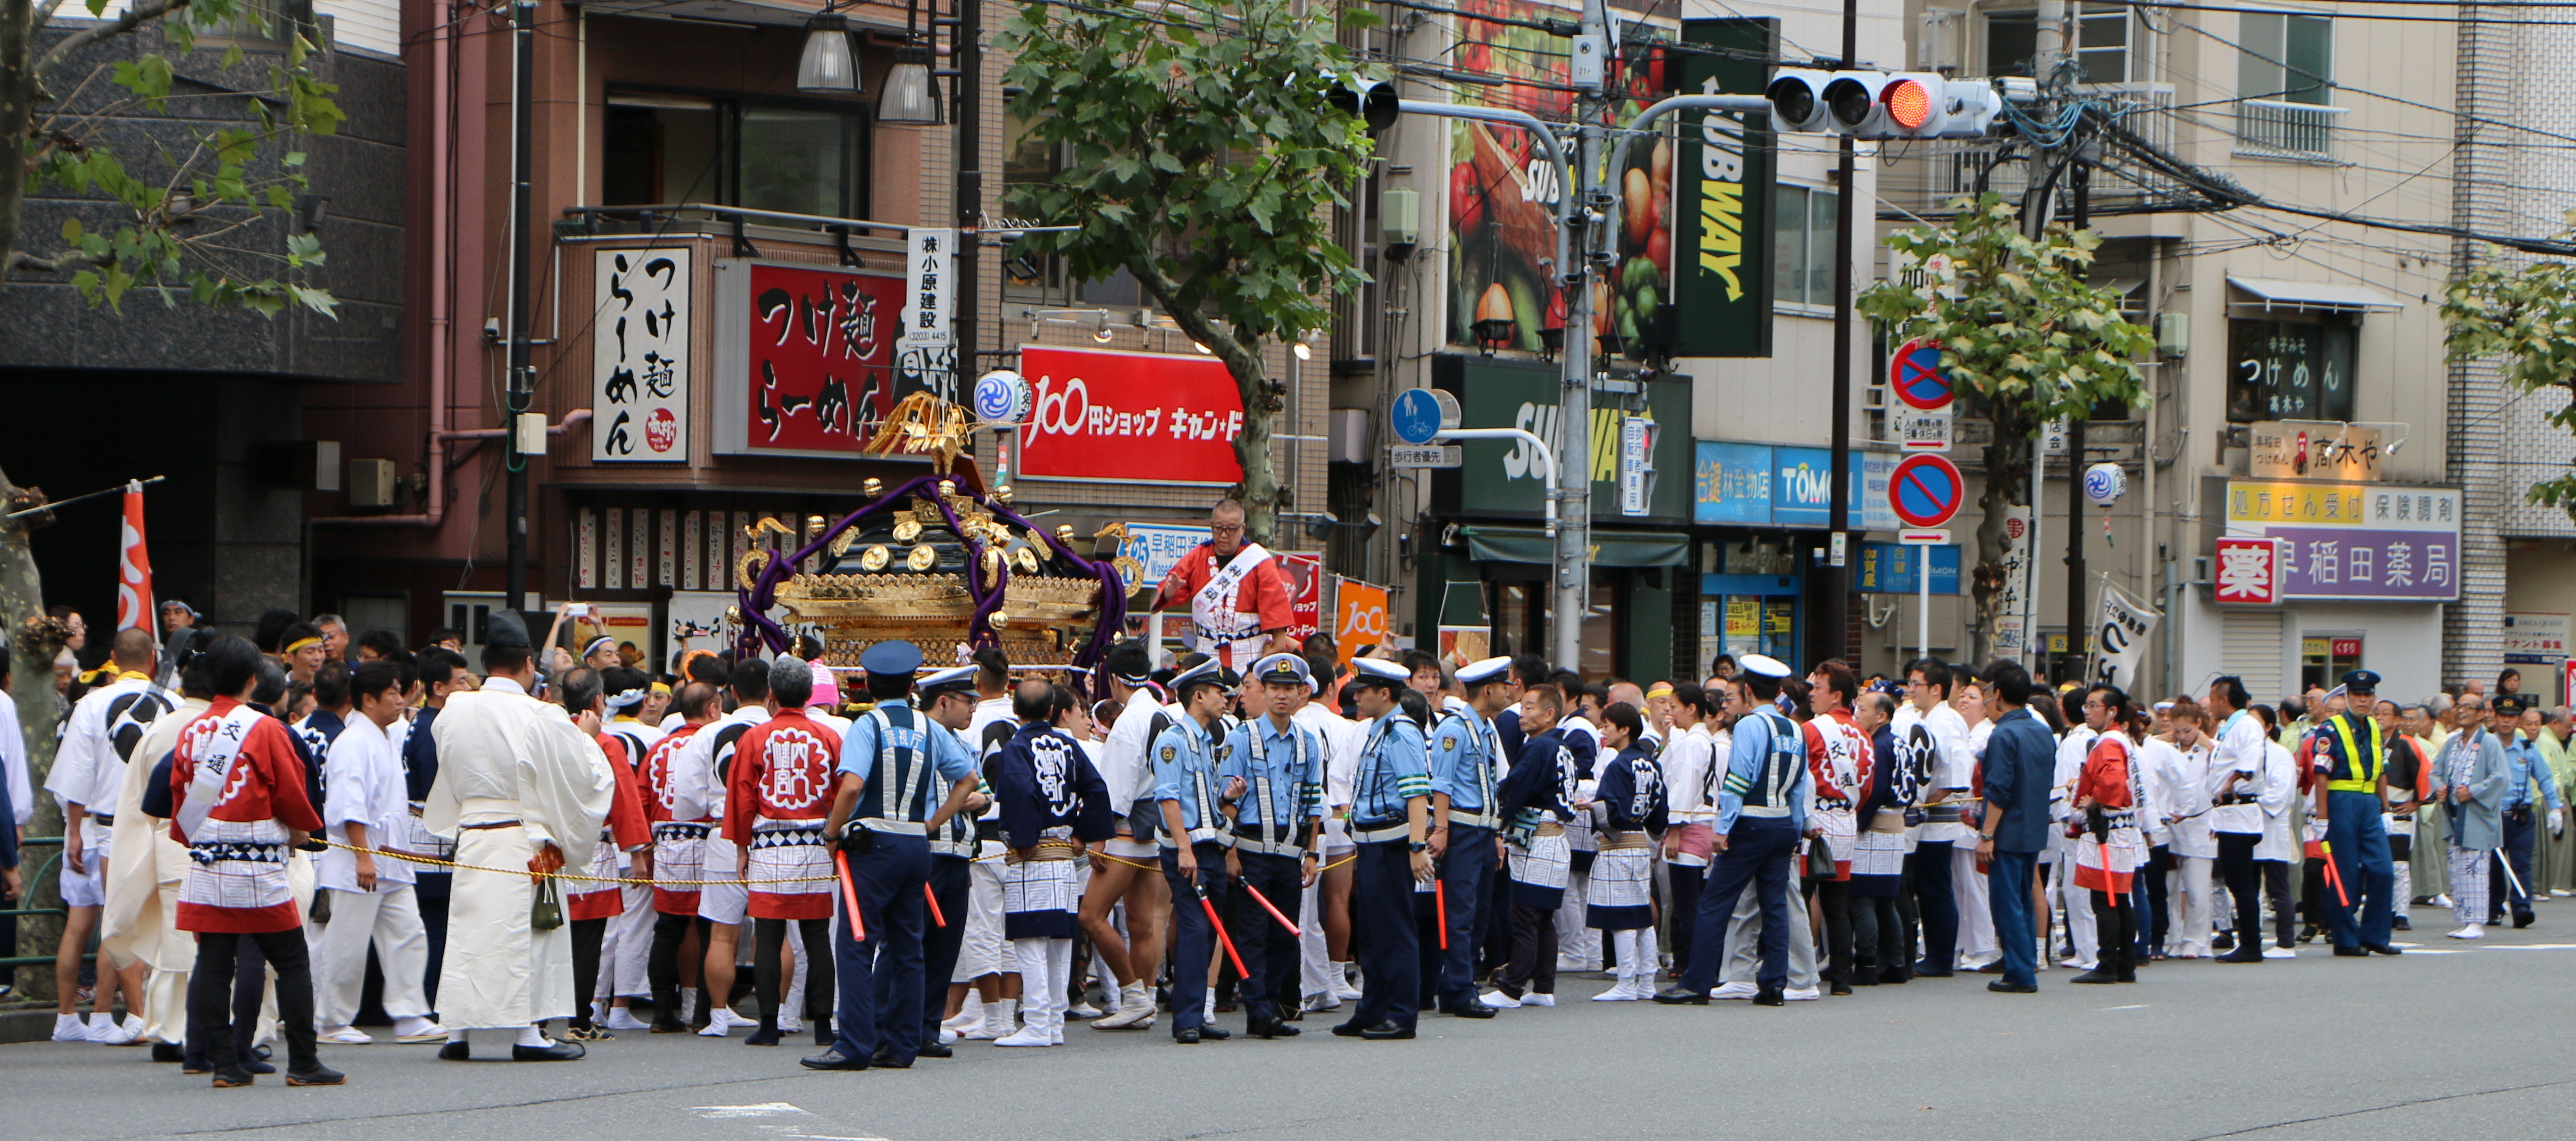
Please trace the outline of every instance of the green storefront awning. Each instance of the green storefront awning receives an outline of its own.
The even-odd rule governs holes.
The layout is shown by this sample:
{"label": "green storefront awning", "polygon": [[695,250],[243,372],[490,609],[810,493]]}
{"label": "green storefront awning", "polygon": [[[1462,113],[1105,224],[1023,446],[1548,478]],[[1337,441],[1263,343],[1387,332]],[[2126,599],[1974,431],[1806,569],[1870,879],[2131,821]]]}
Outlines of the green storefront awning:
{"label": "green storefront awning", "polygon": [[[1681,566],[1689,563],[1690,541],[1686,534],[1595,529],[1589,533],[1593,565],[1628,567]],[[1546,565],[1554,563],[1554,542],[1542,528],[1501,526],[1468,526],[1459,528],[1471,558],[1486,561]]]}

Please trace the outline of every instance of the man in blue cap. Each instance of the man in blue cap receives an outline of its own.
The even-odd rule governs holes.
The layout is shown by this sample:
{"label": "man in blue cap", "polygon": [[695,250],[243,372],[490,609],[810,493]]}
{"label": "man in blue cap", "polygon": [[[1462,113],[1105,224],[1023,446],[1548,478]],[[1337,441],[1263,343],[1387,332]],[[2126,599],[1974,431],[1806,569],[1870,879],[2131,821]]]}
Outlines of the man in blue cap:
{"label": "man in blue cap", "polygon": [[1446,927],[1445,941],[1437,932],[1421,946],[1425,989],[1433,991],[1443,1011],[1459,1017],[1492,1018],[1495,1011],[1476,996],[1475,954],[1483,929],[1483,908],[1499,857],[1496,785],[1498,768],[1504,763],[1502,744],[1493,718],[1513,702],[1512,658],[1495,656],[1460,667],[1455,676],[1467,700],[1464,708],[1452,703],[1444,710],[1430,738],[1431,816],[1427,850],[1436,863]]}
{"label": "man in blue cap", "polygon": [[2380,677],[2370,670],[2354,670],[2341,677],[2348,707],[2320,724],[2314,736],[2314,767],[2320,778],[2309,825],[2311,840],[2321,831],[2343,895],[2323,901],[2330,917],[2335,956],[2400,955],[2391,943],[2394,867],[2382,817],[2384,782],[2392,740],[2368,713]]}
{"label": "man in blue cap", "polygon": [[1174,927],[1170,997],[1174,1041],[1185,1044],[1227,1039],[1231,1033],[1206,1022],[1207,974],[1216,939],[1212,914],[1226,911],[1228,880],[1224,839],[1228,821],[1219,808],[1227,797],[1221,795],[1212,728],[1229,700],[1230,674],[1215,658],[1193,654],[1169,683],[1180,716],[1150,746],[1154,796],[1160,816],[1160,865],[1170,889]]}
{"label": "man in blue cap", "polygon": [[1334,1035],[1379,1040],[1415,1038],[1420,996],[1419,936],[1413,918],[1414,883],[1429,883],[1433,870],[1428,848],[1431,784],[1421,726],[1400,711],[1399,696],[1408,686],[1411,674],[1398,664],[1371,658],[1354,659],[1357,708],[1371,723],[1352,784],[1351,831],[1357,847],[1351,918],[1363,973],[1363,993],[1353,1018],[1333,1028]]}
{"label": "man in blue cap", "polygon": [[[913,706],[910,696],[923,655],[915,644],[898,640],[873,645],[860,659],[875,709],[855,722],[843,739],[839,790],[827,818],[827,834],[835,836],[860,915],[843,914],[834,948],[840,990],[833,1047],[801,1063],[816,1070],[862,1070],[870,1067],[909,1068],[923,1038],[925,889],[930,868],[929,838],[962,808],[975,787],[974,762],[957,739]],[[948,782],[944,801],[936,799],[941,781]]]}
{"label": "man in blue cap", "polygon": [[[1233,802],[1233,860],[1236,879],[1247,890],[1235,901],[1230,929],[1244,964],[1240,994],[1250,1036],[1265,1039],[1296,1036],[1299,1030],[1280,1019],[1281,1008],[1294,1009],[1298,998],[1299,944],[1283,923],[1299,922],[1303,888],[1318,876],[1323,813],[1325,746],[1319,735],[1291,719],[1313,692],[1311,667],[1298,655],[1278,652],[1255,662],[1252,679],[1260,688],[1246,703],[1263,714],[1243,721],[1229,734],[1217,771]],[[1262,900],[1281,911],[1280,920],[1261,907]]]}

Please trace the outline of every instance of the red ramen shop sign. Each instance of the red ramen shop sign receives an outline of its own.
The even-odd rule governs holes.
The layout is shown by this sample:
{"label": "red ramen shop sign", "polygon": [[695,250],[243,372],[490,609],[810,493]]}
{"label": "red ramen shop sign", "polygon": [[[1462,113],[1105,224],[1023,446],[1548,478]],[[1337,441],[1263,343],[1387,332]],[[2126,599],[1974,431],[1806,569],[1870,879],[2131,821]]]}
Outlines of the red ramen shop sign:
{"label": "red ramen shop sign", "polygon": [[1020,476],[1027,477],[1227,486],[1243,478],[1233,445],[1243,426],[1242,404],[1233,378],[1222,363],[1210,357],[1107,352],[1053,347],[1023,346],[1020,370],[1034,394],[1031,413],[1024,427]]}
{"label": "red ramen shop sign", "polygon": [[852,458],[905,392],[892,367],[907,283],[903,277],[855,272],[837,267],[730,259],[717,262],[717,452]]}

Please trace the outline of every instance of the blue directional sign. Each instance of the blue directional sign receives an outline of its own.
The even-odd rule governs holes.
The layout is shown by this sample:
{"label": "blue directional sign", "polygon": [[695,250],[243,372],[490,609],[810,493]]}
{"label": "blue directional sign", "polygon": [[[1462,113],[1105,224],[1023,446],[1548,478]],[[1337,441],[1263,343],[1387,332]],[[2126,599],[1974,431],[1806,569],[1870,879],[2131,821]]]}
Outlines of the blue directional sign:
{"label": "blue directional sign", "polygon": [[1441,430],[1457,427],[1460,421],[1459,407],[1454,397],[1439,389],[1415,388],[1399,393],[1390,409],[1390,426],[1399,440],[1406,444],[1421,445],[1430,443]]}

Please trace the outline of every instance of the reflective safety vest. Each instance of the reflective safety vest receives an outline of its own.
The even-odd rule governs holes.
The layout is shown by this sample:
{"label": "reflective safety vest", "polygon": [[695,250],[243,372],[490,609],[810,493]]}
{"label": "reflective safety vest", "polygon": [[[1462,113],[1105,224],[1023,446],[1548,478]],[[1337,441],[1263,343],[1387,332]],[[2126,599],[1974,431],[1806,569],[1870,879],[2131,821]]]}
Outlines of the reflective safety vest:
{"label": "reflective safety vest", "polygon": [[2335,716],[2331,722],[2342,746],[2342,754],[2349,777],[2345,779],[2329,779],[2328,792],[2352,792],[2376,794],[2378,781],[2386,764],[2381,726],[2374,720],[2368,720],[2369,751],[2366,755],[2358,749],[2351,728],[2351,715],[2347,713]]}

